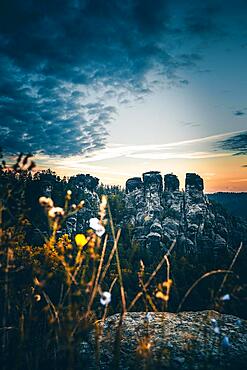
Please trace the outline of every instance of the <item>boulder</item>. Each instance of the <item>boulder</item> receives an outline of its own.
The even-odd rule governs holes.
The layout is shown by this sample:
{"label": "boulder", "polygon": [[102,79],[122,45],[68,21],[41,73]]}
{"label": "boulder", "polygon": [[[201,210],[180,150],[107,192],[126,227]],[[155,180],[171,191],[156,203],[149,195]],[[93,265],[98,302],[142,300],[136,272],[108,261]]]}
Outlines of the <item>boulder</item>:
{"label": "boulder", "polygon": [[[203,311],[199,312],[168,313],[154,312],[147,313],[139,312],[128,312],[120,325],[120,315],[116,314],[107,318],[104,323],[99,324],[97,334],[90,335],[88,342],[83,341],[80,348],[81,359],[86,356],[91,368],[106,369],[120,369],[124,370],[133,369],[212,369],[244,369],[247,361],[247,322],[231,315],[221,314],[215,311]],[[94,358],[90,360],[90,352],[94,353],[97,348],[98,365]]]}

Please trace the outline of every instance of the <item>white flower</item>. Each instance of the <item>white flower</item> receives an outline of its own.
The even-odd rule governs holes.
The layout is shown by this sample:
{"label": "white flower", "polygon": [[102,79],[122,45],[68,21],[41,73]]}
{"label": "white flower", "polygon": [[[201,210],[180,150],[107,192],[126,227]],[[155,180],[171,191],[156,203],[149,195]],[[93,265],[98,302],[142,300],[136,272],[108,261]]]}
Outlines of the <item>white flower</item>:
{"label": "white flower", "polygon": [[214,327],[218,326],[217,320],[215,319],[211,319],[212,326]]}
{"label": "white flower", "polygon": [[222,301],[226,301],[230,300],[230,295],[228,294],[226,294],[220,298]]}
{"label": "white flower", "polygon": [[90,228],[92,228],[99,237],[102,237],[105,232],[105,229],[103,225],[101,225],[100,221],[96,218],[91,218],[90,221]]}
{"label": "white flower", "polygon": [[220,329],[217,325],[214,329],[214,331],[216,334],[220,334]]}
{"label": "white flower", "polygon": [[43,196],[39,198],[39,201],[40,205],[48,208],[52,208],[54,205],[54,204],[51,198],[50,198]]}
{"label": "white flower", "polygon": [[111,293],[107,291],[105,291],[101,293],[100,303],[103,305],[108,305],[111,301]]}
{"label": "white flower", "polygon": [[64,210],[60,207],[55,207],[51,208],[48,212],[48,216],[51,218],[55,218],[59,216],[63,216],[64,214]]}
{"label": "white flower", "polygon": [[216,334],[220,334],[220,329],[218,325],[218,323],[216,319],[211,319],[211,324],[212,322],[213,329]]}

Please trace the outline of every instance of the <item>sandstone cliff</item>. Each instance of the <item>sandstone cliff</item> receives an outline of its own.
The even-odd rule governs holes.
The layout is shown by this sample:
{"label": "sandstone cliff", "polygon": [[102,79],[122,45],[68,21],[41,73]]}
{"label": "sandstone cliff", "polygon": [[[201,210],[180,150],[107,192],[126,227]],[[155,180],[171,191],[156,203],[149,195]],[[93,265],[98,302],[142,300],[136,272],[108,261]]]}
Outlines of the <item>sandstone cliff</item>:
{"label": "sandstone cliff", "polygon": [[138,242],[143,246],[154,252],[163,248],[168,248],[173,240],[177,239],[177,252],[182,255],[190,255],[197,254],[207,257],[212,257],[216,258],[223,255],[230,249],[236,247],[241,238],[246,238],[246,225],[240,222],[237,226],[238,232],[238,238],[235,237],[236,230],[226,217],[221,214],[212,205],[203,191],[204,187],[203,179],[198,175],[194,173],[187,173],[185,181],[185,190],[179,190],[179,181],[176,175],[172,174],[168,174],[164,176],[164,181],[159,171],[151,171],[143,174],[143,178],[135,177],[127,180],[126,185],[126,199],[125,203],[126,213],[125,221],[134,227],[133,240]]}

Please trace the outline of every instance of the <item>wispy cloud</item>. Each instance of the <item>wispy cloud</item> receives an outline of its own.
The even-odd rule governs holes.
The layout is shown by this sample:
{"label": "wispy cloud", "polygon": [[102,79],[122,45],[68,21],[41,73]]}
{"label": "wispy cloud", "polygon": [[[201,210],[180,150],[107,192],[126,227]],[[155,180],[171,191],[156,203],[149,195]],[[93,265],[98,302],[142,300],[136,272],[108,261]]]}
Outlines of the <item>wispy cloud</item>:
{"label": "wispy cloud", "polygon": [[203,152],[179,153],[147,153],[149,152],[145,153],[132,155],[128,156],[132,158],[149,159],[165,160],[170,159],[202,159],[211,158],[224,157],[231,156],[231,154],[222,152],[222,153]]}
{"label": "wispy cloud", "polygon": [[233,112],[234,115],[240,117],[245,115],[247,113],[243,110],[237,110]]}
{"label": "wispy cloud", "polygon": [[198,145],[214,143],[242,132],[243,131],[234,131],[225,133],[187,140],[186,140],[163,144],[134,145],[130,146],[122,145],[115,145],[107,147],[99,151],[92,153],[92,155],[84,158],[83,163],[100,161],[105,160],[122,157],[146,159],[178,159],[176,158],[193,159],[221,157],[229,156],[232,154],[221,151],[222,152],[214,151],[199,151],[194,149],[188,152],[188,147]]}
{"label": "wispy cloud", "polygon": [[219,142],[219,147],[224,150],[230,152],[231,152],[235,155],[247,155],[247,131],[242,131],[237,134],[230,137],[224,140]]}
{"label": "wispy cloud", "polygon": [[[42,155],[38,154],[34,156],[34,159],[37,164],[37,170],[51,168],[57,171],[61,171],[65,173],[69,171],[80,173],[81,172],[85,173],[86,172],[101,174],[109,174],[109,166],[102,166],[91,164],[85,163],[82,156],[76,155],[78,156],[71,156],[68,158],[57,156],[58,157],[53,157],[46,155]],[[128,176],[128,172],[121,171],[111,170],[111,175],[120,176]]]}

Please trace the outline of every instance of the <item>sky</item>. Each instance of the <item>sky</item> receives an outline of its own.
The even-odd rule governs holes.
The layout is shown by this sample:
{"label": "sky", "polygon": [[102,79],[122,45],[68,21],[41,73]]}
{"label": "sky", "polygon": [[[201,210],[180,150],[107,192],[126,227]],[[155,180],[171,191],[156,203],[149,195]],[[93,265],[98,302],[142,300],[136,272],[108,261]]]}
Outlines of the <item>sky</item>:
{"label": "sky", "polygon": [[105,184],[117,184],[123,186],[128,178],[142,175],[144,171],[159,170],[163,174],[172,172],[178,175],[182,189],[186,172],[196,172],[204,178],[206,191],[247,191],[247,2],[243,0],[228,1],[136,0],[1,0],[0,7],[0,145],[9,159],[21,152],[33,153],[38,170],[50,168],[63,177],[85,172],[97,177]]}

